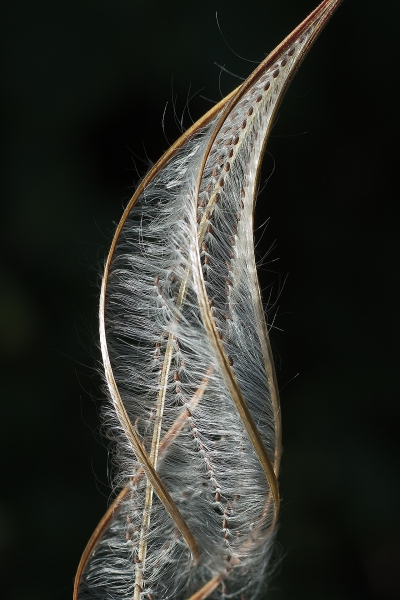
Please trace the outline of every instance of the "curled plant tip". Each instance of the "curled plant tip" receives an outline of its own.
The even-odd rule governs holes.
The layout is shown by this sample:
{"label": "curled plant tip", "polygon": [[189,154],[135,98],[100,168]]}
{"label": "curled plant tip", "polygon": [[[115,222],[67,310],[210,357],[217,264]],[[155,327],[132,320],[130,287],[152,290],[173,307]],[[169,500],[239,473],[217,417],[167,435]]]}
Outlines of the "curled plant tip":
{"label": "curled plant tip", "polygon": [[206,598],[256,598],[265,580],[275,534],[279,505],[278,475],[281,449],[281,430],[278,392],[254,257],[253,216],[259,167],[276,110],[299,64],[341,0],[324,0],[259,66],[244,83],[193,125],[167,152],[144,178],[126,209],[115,234],[105,268],[100,301],[100,336],[106,383],[110,400],[105,416],[115,443],[115,488],[121,490],[90,539],[81,560],[75,581],[74,600],[141,600],[202,600]]}

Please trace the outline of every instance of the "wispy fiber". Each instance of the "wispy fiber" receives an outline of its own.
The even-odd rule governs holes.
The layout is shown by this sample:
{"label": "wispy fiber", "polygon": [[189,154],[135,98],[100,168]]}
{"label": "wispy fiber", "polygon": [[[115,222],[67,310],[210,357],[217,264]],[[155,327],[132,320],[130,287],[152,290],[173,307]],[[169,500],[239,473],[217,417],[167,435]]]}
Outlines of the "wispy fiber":
{"label": "wispy fiber", "polygon": [[114,444],[114,485],[119,494],[94,533],[82,557],[75,583],[75,599],[109,600],[234,598],[255,599],[265,581],[274,540],[279,506],[278,476],[281,448],[280,408],[274,368],[254,258],[253,217],[260,163],[276,110],[300,62],[341,0],[326,0],[265,59],[247,80],[192,127],[170,148],[139,185],[119,224],[105,268],[100,303],[100,337],[109,402],[105,415]]}

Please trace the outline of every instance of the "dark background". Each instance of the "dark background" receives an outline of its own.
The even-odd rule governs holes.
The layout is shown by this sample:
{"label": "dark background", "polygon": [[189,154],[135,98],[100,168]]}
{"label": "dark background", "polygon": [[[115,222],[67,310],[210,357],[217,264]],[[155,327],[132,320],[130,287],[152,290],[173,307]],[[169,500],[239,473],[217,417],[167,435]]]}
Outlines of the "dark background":
{"label": "dark background", "polygon": [[[180,122],[189,95],[191,116],[196,120],[212,105],[198,94],[214,100],[220,99],[218,63],[243,77],[255,66],[236,57],[223,40],[215,20],[216,9],[223,33],[236,53],[258,62],[315,7],[315,0],[182,1],[86,0],[65,2],[14,0],[2,8],[2,137],[3,199],[0,230],[0,305],[2,498],[0,502],[1,594],[4,600],[70,600],[73,578],[84,545],[108,503],[106,444],[99,434],[100,381],[97,324],[99,278],[115,225],[139,178],[168,147],[161,126],[166,101],[165,131],[170,143],[179,135],[172,105]],[[281,476],[283,504],[278,539],[284,559],[267,596],[272,600],[388,600],[400,597],[399,376],[399,237],[398,170],[399,120],[399,2],[345,1],[307,57],[283,102],[265,157],[263,181],[275,170],[258,202],[257,222],[272,217],[258,249],[260,256],[278,239],[261,274],[263,287],[273,284],[275,322],[271,334],[282,397],[284,451]],[[220,86],[224,96],[240,81],[222,72]],[[183,116],[184,128],[191,124],[187,109]]]}

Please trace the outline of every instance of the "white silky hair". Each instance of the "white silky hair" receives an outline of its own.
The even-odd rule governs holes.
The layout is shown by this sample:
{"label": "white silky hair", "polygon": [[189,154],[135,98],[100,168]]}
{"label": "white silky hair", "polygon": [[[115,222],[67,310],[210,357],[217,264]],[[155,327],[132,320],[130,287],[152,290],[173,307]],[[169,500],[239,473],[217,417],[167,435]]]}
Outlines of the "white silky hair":
{"label": "white silky hair", "polygon": [[[254,258],[253,217],[259,167],[265,143],[278,104],[290,75],[315,37],[322,17],[314,17],[249,85],[238,101],[214,111],[213,117],[194,131],[147,183],[130,208],[116,240],[105,283],[104,320],[108,356],[119,397],[142,446],[196,541],[200,553],[197,564],[180,526],[151,487],[124,424],[113,392],[104,416],[109,435],[113,440],[114,488],[126,490],[85,562],[79,582],[79,600],[103,600],[215,598],[255,599],[264,585],[273,549],[279,500],[274,487],[280,460],[280,416],[274,372]],[[262,462],[259,448],[248,430],[255,427],[267,457]],[[333,13],[340,0],[325,0],[320,6]],[[237,407],[241,397],[249,413],[250,426]],[[196,597],[196,593],[214,579],[217,584]],[[270,461],[271,473],[264,465]]]}

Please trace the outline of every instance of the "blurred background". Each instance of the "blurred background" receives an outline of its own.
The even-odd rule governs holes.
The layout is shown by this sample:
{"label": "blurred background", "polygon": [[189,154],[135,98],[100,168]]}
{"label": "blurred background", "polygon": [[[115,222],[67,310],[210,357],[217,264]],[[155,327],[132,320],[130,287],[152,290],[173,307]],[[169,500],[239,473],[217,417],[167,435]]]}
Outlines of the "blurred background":
{"label": "blurred background", "polygon": [[[3,600],[70,600],[74,573],[86,541],[108,505],[107,444],[99,435],[100,382],[97,319],[100,276],[115,226],[139,179],[186,127],[241,82],[214,65],[218,63],[242,78],[255,66],[235,55],[258,62],[316,6],[316,0],[213,0],[191,1],[85,0],[65,2],[15,0],[2,8],[1,168],[3,181],[0,245],[1,462],[0,539]],[[282,399],[284,451],[281,478],[283,504],[278,542],[283,559],[268,591],[269,600],[388,600],[400,597],[399,358],[399,155],[399,2],[346,1],[334,16],[302,66],[284,100],[267,149],[261,183],[269,181],[258,200],[257,223],[271,217],[257,251],[260,258],[273,245],[260,273],[266,301],[272,284],[271,335]],[[221,29],[234,52],[226,45],[215,20],[216,10]]]}

